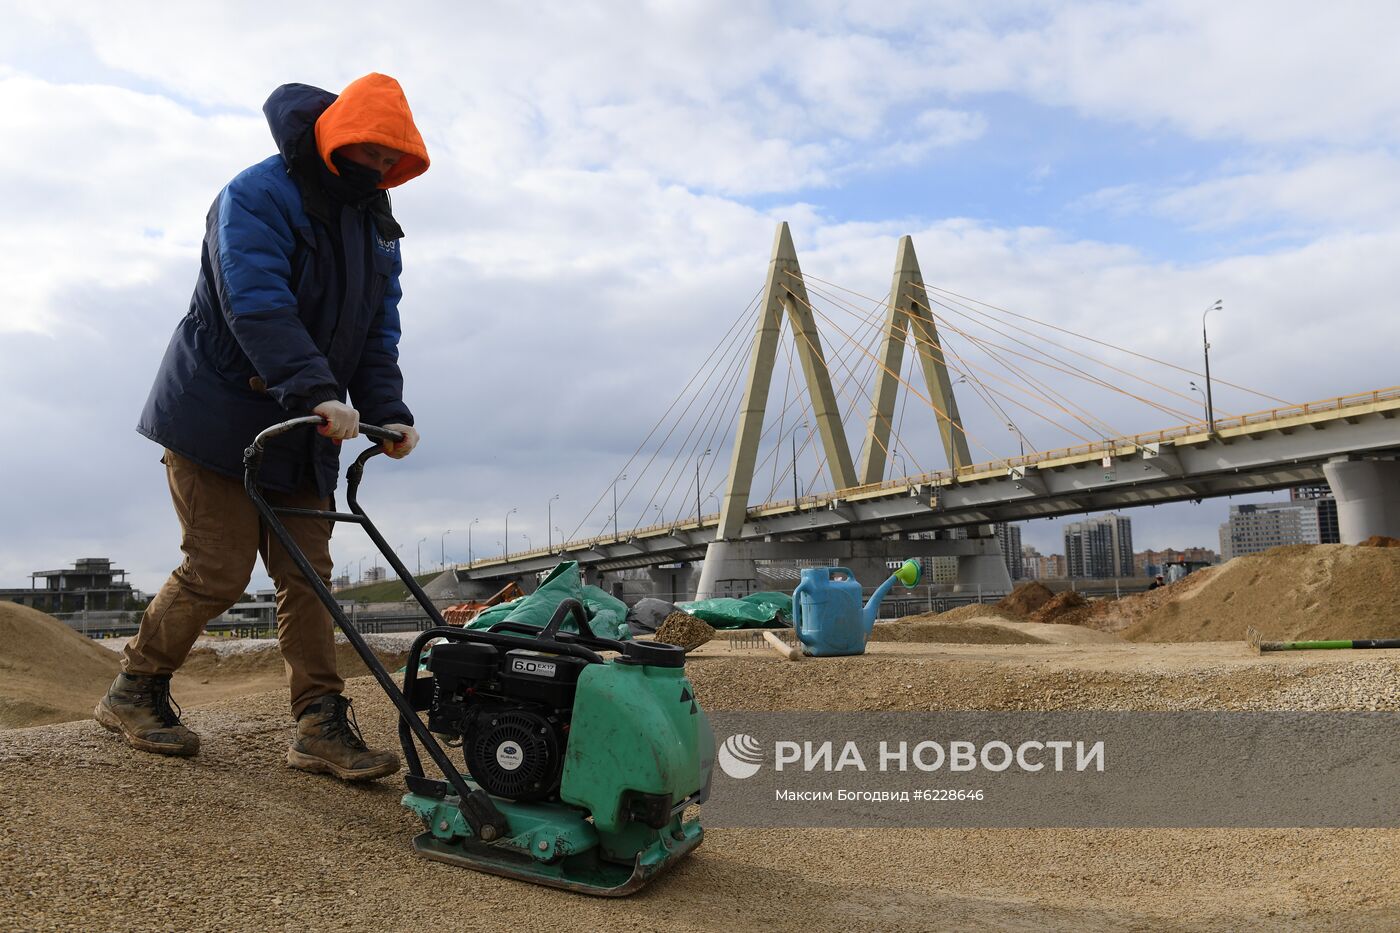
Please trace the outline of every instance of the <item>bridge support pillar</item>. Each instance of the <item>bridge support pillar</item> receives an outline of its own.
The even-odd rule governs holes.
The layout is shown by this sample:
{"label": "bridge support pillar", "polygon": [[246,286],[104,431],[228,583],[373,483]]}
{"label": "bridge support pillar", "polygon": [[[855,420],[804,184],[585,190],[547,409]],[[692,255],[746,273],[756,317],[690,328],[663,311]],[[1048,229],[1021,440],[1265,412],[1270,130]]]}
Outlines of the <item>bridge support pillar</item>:
{"label": "bridge support pillar", "polygon": [[1400,460],[1360,460],[1336,459],[1323,464],[1323,472],[1336,499],[1341,543],[1357,545],[1371,536],[1380,535],[1400,538]]}
{"label": "bridge support pillar", "polygon": [[973,592],[1011,592],[1012,582],[998,540],[989,528],[979,528],[977,533],[965,540],[975,549],[974,553],[958,555],[954,592],[960,593]]}
{"label": "bridge support pillar", "polygon": [[734,542],[717,540],[708,544],[697,586],[696,599],[705,599],[728,596],[742,597],[753,591],[753,583],[757,577],[751,545],[745,542]]}
{"label": "bridge support pillar", "polygon": [[688,566],[650,567],[648,573],[652,583],[652,596],[674,602],[689,600],[694,588],[694,568]]}

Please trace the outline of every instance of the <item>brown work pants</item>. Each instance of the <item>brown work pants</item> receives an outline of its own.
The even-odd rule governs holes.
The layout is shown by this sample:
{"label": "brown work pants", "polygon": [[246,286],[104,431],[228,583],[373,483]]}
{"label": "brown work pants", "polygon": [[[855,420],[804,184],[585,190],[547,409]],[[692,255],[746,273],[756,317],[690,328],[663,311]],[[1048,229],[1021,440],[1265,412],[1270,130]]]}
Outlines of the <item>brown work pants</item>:
{"label": "brown work pants", "polygon": [[[218,474],[167,449],[164,458],[171,495],[182,530],[183,560],[145,610],[138,633],[124,649],[123,669],[129,674],[170,674],[181,666],[205,625],[237,602],[246,589],[258,554],[276,586],[278,641],[287,669],[293,714],[298,715],[315,697],[342,693],[343,681],[337,672],[333,626],[329,613],[280,542],[264,526],[241,481]],[[324,518],[284,517],[287,529],[323,580],[329,581],[333,566],[329,545],[332,523]],[[310,492],[290,494],[267,491],[265,496],[270,505],[327,510],[329,501]]]}

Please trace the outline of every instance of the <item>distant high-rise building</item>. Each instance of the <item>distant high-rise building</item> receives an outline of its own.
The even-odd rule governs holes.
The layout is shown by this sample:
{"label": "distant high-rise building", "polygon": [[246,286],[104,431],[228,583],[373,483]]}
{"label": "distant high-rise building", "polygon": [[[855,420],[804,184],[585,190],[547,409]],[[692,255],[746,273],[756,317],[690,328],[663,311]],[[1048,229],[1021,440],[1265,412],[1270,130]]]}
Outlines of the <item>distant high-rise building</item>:
{"label": "distant high-rise building", "polygon": [[996,523],[993,528],[1000,547],[1011,580],[1019,580],[1025,578],[1022,555],[1022,534],[1019,525],[1008,523]]}
{"label": "distant high-rise building", "polygon": [[[1228,520],[1220,526],[1221,558],[1225,560],[1286,545],[1303,544],[1337,543],[1339,539],[1335,528],[1336,508],[1334,500],[1298,497],[1282,501],[1231,506]],[[1326,535],[1331,541],[1324,541],[1324,527]]]}
{"label": "distant high-rise building", "polygon": [[1131,576],[1133,572],[1133,556],[1131,520],[1116,513],[1066,524],[1064,532],[1065,552],[1068,576],[1076,578],[1102,579]]}
{"label": "distant high-rise building", "polygon": [[1298,486],[1290,490],[1290,501],[1313,501],[1317,503],[1319,544],[1341,543],[1338,519],[1337,505],[1330,486],[1325,484]]}

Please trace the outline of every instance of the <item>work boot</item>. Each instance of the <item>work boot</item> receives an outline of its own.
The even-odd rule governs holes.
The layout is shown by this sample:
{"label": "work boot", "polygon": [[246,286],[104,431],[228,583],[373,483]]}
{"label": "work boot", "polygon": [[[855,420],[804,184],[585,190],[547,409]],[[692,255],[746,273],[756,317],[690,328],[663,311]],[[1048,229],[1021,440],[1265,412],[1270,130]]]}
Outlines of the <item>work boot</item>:
{"label": "work boot", "polygon": [[139,750],[160,754],[185,757],[197,755],[200,747],[200,736],[181,724],[178,705],[173,706],[170,691],[171,675],[131,675],[120,673],[94,711],[95,720],[109,730],[120,734],[129,745]]}
{"label": "work boot", "polygon": [[290,767],[314,773],[328,773],[347,781],[369,780],[391,775],[400,769],[399,755],[391,751],[368,747],[361,736],[351,708],[351,701],[340,695],[326,695],[315,700],[303,710],[297,721],[297,737],[287,753],[287,762]]}

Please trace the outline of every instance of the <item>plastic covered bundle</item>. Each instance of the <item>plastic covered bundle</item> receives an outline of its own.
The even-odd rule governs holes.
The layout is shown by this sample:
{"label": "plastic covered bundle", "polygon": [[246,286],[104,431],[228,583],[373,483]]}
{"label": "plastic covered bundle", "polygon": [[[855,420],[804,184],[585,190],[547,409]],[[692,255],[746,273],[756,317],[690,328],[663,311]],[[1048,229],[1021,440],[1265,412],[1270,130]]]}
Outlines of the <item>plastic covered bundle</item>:
{"label": "plastic covered bundle", "polygon": [[[627,609],[626,604],[599,588],[583,584],[577,562],[569,561],[558,565],[532,594],[483,610],[467,627],[476,630],[482,630],[506,620],[543,629],[562,601],[570,598],[580,600],[589,615],[589,625],[594,636],[628,641],[632,636],[626,621]],[[578,629],[570,616],[561,624],[561,631],[573,632]]]}
{"label": "plastic covered bundle", "polygon": [[676,604],[678,608],[699,618],[718,629],[760,628],[791,625],[792,600],[789,594],[765,591],[748,595],[742,599],[722,597]]}

